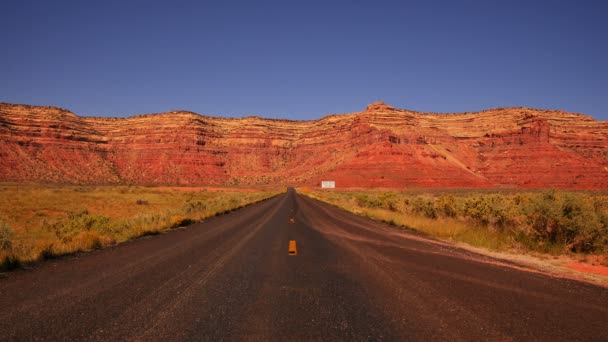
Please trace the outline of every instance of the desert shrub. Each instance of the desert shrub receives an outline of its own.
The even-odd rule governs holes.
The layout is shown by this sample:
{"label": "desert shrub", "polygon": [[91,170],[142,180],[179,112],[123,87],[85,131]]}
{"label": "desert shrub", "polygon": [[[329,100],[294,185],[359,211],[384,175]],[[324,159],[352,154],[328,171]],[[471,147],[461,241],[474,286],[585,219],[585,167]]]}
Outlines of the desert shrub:
{"label": "desert shrub", "polygon": [[593,202],[594,211],[595,211],[598,217],[600,222],[606,230],[607,228],[608,230],[608,198],[595,198]]}
{"label": "desert shrub", "polygon": [[437,211],[441,214],[447,217],[456,217],[459,211],[456,200],[453,195],[442,195],[437,199],[436,204]]}
{"label": "desert shrub", "polygon": [[533,198],[524,209],[528,217],[528,223],[535,233],[540,237],[554,242],[555,238],[556,227],[558,223],[559,212],[555,198],[544,196],[541,197]]}
{"label": "desert shrub", "polygon": [[486,205],[485,201],[481,200],[481,198],[477,197],[472,197],[466,199],[464,203],[464,216],[472,219],[485,225],[489,224],[488,215],[489,210]]}
{"label": "desert shrub", "polygon": [[68,215],[68,219],[72,220],[89,214],[88,210],[85,208],[86,209],[82,209],[75,211],[69,212]]}
{"label": "desert shrub", "polygon": [[382,202],[375,196],[370,196],[366,194],[359,194],[355,196],[356,203],[361,207],[368,208],[381,208],[382,206]]}
{"label": "desert shrub", "polygon": [[417,196],[410,201],[408,201],[411,212],[430,218],[435,219],[438,217],[438,214],[433,200],[429,198]]}
{"label": "desert shrub", "polygon": [[526,199],[522,194],[518,194],[513,197],[513,203],[518,206],[523,205],[526,200]]}
{"label": "desert shrub", "polygon": [[480,224],[486,226],[491,224],[498,227],[504,227],[509,220],[506,206],[508,205],[502,197],[497,195],[482,195],[478,196],[474,196],[467,198],[464,202],[464,216],[471,219]]}
{"label": "desert shrub", "polygon": [[0,250],[7,250],[11,248],[14,235],[14,234],[11,228],[6,222],[2,221],[0,221]]}
{"label": "desert shrub", "polygon": [[393,192],[386,192],[382,194],[378,197],[378,201],[380,205],[380,207],[394,212],[397,211],[397,195]]}
{"label": "desert shrub", "polygon": [[542,195],[543,200],[550,201],[556,201],[557,199],[557,193],[555,189],[551,189],[549,190],[544,192]]}
{"label": "desert shrub", "polygon": [[163,230],[171,228],[170,216],[167,214],[163,215],[157,214],[152,215],[146,215],[133,218],[121,224],[122,229],[116,231],[116,233],[112,236],[117,236],[119,241],[125,239],[129,239],[151,235],[158,235]]}
{"label": "desert shrub", "polygon": [[135,205],[147,205],[150,203],[146,200],[142,199],[137,199],[135,203],[137,204]]}
{"label": "desert shrub", "polygon": [[233,197],[231,199],[230,197],[229,203],[230,209],[234,209],[240,207],[241,205],[241,200],[239,198]]}
{"label": "desert shrub", "polygon": [[570,250],[578,252],[592,252],[602,249],[606,242],[605,230],[599,218],[594,209],[589,203],[579,196],[567,194],[562,201],[561,208],[561,217],[557,226],[557,236],[558,242],[564,243]]}
{"label": "desert shrub", "polygon": [[183,209],[185,213],[190,214],[190,213],[203,211],[207,209],[207,206],[204,201],[191,199],[185,202]]}
{"label": "desert shrub", "polygon": [[100,215],[90,215],[86,209],[70,213],[67,220],[58,222],[53,227],[53,228],[58,237],[65,242],[70,241],[78,234],[83,231],[96,231],[99,233],[105,233],[111,230],[110,221],[108,217]]}
{"label": "desert shrub", "polygon": [[577,252],[591,252],[603,250],[608,243],[608,230],[603,221],[605,220],[601,211],[598,213],[597,208],[582,196],[568,193],[558,197],[551,192],[533,199],[526,209],[529,224],[538,239],[562,246],[569,250]]}
{"label": "desert shrub", "polygon": [[96,249],[109,245],[115,242],[115,240],[109,236],[99,233],[95,231],[82,231],[74,236],[70,242],[70,250],[75,251],[84,251]]}

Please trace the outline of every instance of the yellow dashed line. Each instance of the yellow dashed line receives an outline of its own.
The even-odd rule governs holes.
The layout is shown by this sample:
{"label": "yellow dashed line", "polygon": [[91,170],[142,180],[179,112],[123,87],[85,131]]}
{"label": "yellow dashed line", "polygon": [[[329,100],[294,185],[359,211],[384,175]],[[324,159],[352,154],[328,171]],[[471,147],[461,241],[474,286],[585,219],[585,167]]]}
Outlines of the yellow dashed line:
{"label": "yellow dashed line", "polygon": [[289,254],[290,256],[294,256],[297,255],[297,251],[296,242],[295,240],[290,240],[289,243]]}

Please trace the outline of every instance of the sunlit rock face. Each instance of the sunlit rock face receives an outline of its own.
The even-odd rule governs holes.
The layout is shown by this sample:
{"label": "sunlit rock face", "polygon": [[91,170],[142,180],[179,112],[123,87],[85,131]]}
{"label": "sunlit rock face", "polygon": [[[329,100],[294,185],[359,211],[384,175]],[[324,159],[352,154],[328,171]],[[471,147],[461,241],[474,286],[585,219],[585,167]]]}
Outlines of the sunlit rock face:
{"label": "sunlit rock face", "polygon": [[322,180],[336,180],[336,187],[383,187],[392,188],[415,187],[541,187],[595,189],[608,189],[608,122],[599,122],[588,116],[558,111],[523,108],[492,109],[476,113],[434,114],[395,109],[381,102],[368,105],[365,111],[350,114],[330,115],[315,121],[293,121],[249,117],[236,119],[204,116],[184,111],[135,116],[128,118],[99,118],[81,117],[60,108],[5,104],[0,104],[0,181],[16,181],[91,184],[185,185],[256,184],[317,184]]}

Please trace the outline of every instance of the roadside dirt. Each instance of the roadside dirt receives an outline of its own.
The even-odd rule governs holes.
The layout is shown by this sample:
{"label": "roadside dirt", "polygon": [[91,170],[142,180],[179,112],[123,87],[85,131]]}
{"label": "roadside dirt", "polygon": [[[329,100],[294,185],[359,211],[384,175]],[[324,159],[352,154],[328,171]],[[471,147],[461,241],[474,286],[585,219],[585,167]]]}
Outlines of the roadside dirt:
{"label": "roadside dirt", "polygon": [[458,247],[483,255],[512,262],[518,264],[554,277],[570,279],[588,282],[608,288],[608,267],[598,264],[591,264],[575,260],[569,256],[550,256],[538,254],[518,254],[506,252],[497,252],[475,247],[461,243],[455,243]]}
{"label": "roadside dirt", "polygon": [[600,264],[598,259],[602,260],[606,258],[599,257],[601,258],[595,258],[596,260],[591,261],[591,264],[587,263],[589,262],[572,261],[566,264],[565,263],[565,267],[579,272],[598,275],[608,277],[608,267]]}

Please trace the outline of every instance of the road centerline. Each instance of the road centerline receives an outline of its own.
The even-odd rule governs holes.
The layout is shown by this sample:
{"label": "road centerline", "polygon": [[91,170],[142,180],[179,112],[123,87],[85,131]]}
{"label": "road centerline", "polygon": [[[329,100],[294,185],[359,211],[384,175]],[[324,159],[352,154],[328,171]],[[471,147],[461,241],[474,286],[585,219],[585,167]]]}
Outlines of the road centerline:
{"label": "road centerline", "polygon": [[290,256],[294,256],[297,255],[297,251],[296,240],[290,240],[289,242],[289,246],[288,251],[290,252],[288,252]]}

